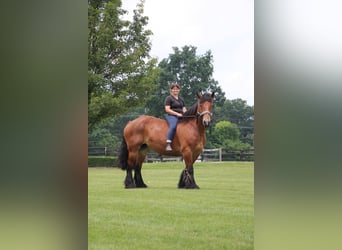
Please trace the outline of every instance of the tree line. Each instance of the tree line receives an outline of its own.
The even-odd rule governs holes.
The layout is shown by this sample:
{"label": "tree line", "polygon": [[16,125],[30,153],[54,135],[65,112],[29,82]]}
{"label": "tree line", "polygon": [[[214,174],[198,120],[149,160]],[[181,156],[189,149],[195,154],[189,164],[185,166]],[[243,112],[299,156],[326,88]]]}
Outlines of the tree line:
{"label": "tree line", "polygon": [[148,17],[144,15],[144,0],[138,3],[134,12],[132,21],[125,20],[124,15],[128,12],[122,9],[120,0],[99,1],[99,0],[88,1],[88,129],[88,136],[89,146],[96,145],[118,148],[121,141],[123,129],[127,122],[143,114],[155,116],[164,119],[164,99],[169,93],[169,82],[177,81],[181,86],[181,95],[189,108],[196,100],[196,92],[215,92],[214,108],[212,125],[207,129],[207,139],[206,148],[224,147],[229,148],[248,148],[254,146],[254,106],[248,106],[246,101],[240,99],[230,100],[226,99],[218,81],[213,78],[213,56],[210,50],[201,55],[197,54],[197,48],[193,45],[185,45],[181,48],[173,47],[168,57],[159,61],[149,55],[152,45],[150,38],[154,34],[146,28]]}

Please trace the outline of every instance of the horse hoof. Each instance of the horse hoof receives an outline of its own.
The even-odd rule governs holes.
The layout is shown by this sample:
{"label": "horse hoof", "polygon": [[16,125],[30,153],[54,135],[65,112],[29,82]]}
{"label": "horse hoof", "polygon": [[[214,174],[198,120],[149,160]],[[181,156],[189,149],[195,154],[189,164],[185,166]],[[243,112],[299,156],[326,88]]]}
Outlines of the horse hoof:
{"label": "horse hoof", "polygon": [[125,186],[126,189],[136,188],[136,186],[133,182],[132,184],[126,185]]}
{"label": "horse hoof", "polygon": [[195,184],[195,185],[183,187],[186,189],[200,189],[200,187],[199,186]]}
{"label": "horse hoof", "polygon": [[149,187],[145,184],[141,185],[138,185],[135,187],[140,188],[145,188]]}

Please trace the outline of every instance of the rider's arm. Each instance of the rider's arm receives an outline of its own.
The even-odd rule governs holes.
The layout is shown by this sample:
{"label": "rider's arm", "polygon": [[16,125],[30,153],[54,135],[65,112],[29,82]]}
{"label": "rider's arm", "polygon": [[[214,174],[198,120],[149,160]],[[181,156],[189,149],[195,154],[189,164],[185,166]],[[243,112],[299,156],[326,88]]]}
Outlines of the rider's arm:
{"label": "rider's arm", "polygon": [[172,108],[168,105],[165,105],[165,110],[168,114],[177,116],[181,116],[183,115],[179,113],[171,109]]}

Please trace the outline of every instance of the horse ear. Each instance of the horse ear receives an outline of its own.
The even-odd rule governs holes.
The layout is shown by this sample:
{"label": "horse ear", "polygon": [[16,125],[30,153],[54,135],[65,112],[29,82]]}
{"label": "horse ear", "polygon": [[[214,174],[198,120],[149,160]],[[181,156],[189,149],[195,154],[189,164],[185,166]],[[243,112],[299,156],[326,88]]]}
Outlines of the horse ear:
{"label": "horse ear", "polygon": [[198,91],[196,94],[198,99],[202,98],[201,97],[201,95]]}
{"label": "horse ear", "polygon": [[215,94],[215,92],[212,92],[211,97],[214,98]]}

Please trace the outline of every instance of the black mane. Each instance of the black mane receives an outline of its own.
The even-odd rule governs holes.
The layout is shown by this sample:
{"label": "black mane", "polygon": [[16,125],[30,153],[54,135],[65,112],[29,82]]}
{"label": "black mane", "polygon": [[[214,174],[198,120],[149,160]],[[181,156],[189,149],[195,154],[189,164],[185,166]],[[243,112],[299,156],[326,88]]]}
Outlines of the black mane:
{"label": "black mane", "polygon": [[184,116],[179,118],[179,122],[185,122],[193,119],[197,116],[197,112],[198,102],[194,103],[183,115]]}

